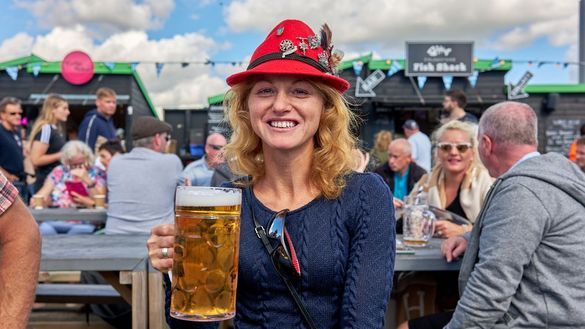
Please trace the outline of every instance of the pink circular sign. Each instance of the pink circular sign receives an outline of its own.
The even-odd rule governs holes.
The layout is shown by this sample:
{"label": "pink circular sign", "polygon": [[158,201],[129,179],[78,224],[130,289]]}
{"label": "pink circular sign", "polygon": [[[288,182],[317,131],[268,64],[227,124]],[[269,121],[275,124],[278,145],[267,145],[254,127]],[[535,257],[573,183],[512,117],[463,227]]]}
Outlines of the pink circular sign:
{"label": "pink circular sign", "polygon": [[81,51],[73,51],[65,56],[61,64],[61,74],[66,81],[72,84],[77,85],[81,85],[86,83],[90,81],[94,74],[94,65],[90,57],[85,53]]}

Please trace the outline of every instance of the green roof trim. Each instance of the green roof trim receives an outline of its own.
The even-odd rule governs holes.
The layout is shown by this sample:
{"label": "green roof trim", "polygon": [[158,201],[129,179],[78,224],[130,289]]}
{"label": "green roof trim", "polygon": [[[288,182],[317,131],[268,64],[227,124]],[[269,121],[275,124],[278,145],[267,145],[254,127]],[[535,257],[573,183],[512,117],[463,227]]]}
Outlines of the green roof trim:
{"label": "green roof trim", "polygon": [[353,62],[357,61],[361,61],[365,64],[369,62],[372,58],[372,53],[350,60],[342,61],[338,66],[338,70],[344,70],[352,67],[353,66]]}
{"label": "green roof trim", "polygon": [[152,114],[157,118],[160,119],[151,100],[148,92],[141,79],[136,71],[133,71],[132,74],[139,88],[143,94]]}
{"label": "green roof trim", "polygon": [[211,105],[222,104],[224,100],[225,96],[225,93],[220,93],[222,94],[219,94],[208,97],[208,104]]}
{"label": "green roof trim", "polygon": [[30,54],[32,55],[22,57],[15,59],[3,62],[0,63],[0,69],[4,69],[9,67],[26,65],[27,64],[32,63],[45,62],[45,60],[33,54]]}
{"label": "green roof trim", "polygon": [[[103,62],[94,62],[94,74],[112,74],[131,75],[134,73],[132,67],[130,63],[114,63],[113,69],[108,68]],[[57,62],[41,62],[41,68],[39,73],[52,74],[61,73],[61,61]],[[32,74],[32,65],[38,62],[31,62],[27,67],[27,72]]]}
{"label": "green roof trim", "polygon": [[[158,115],[147,90],[138,73],[132,69],[132,63],[114,63],[114,67],[111,69],[106,66],[104,62],[94,62],[94,74],[106,74],[131,75],[137,83],[139,88],[143,94],[152,114],[158,118]],[[48,62],[32,53],[31,55],[0,63],[0,70],[4,69],[8,67],[18,66],[22,67],[26,65],[26,69],[27,73],[33,73],[33,68],[34,64],[39,64],[41,65],[39,73],[50,74],[61,74],[61,62]]]}
{"label": "green roof trim", "polygon": [[[406,59],[379,59],[373,60],[371,54],[360,57],[351,60],[343,61],[338,67],[339,70],[344,70],[352,67],[354,61],[361,61],[365,64],[367,64],[370,70],[378,70],[376,69],[386,70],[390,69],[393,61],[397,61],[401,66],[404,69],[406,65]],[[493,70],[502,71],[508,71],[512,69],[512,60],[501,60],[496,66],[492,67],[493,60],[476,60],[474,63],[474,69],[481,71],[489,71]]]}
{"label": "green roof trim", "polygon": [[500,71],[508,71],[512,69],[512,61],[510,60],[500,60],[500,61],[497,66],[492,67],[493,61],[494,60],[476,60],[474,63],[474,70],[485,71],[495,70]]}
{"label": "green roof trim", "polygon": [[386,59],[384,60],[371,60],[368,64],[368,68],[372,70],[378,70],[376,69],[386,70],[390,69],[392,65],[393,61],[397,61],[403,70],[405,66],[405,60],[403,59],[396,59],[394,60]]}
{"label": "green roof trim", "polygon": [[585,84],[538,84],[533,85],[529,85],[524,88],[524,91],[530,94],[539,93],[585,93]]}

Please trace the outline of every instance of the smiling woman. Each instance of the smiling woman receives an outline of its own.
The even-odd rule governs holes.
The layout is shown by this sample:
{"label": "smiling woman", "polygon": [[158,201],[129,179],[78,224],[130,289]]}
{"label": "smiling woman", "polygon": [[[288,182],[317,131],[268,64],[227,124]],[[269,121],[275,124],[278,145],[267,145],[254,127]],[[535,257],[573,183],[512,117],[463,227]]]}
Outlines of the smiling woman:
{"label": "smiling woman", "polygon": [[[324,328],[380,328],[392,284],[395,239],[394,216],[391,193],[380,177],[374,174],[357,174],[352,169],[356,162],[351,154],[357,143],[349,130],[356,120],[342,96],[349,84],[334,74],[340,55],[331,45],[331,32],[325,24],[320,35],[316,35],[305,23],[295,20],[285,20],[277,25],[253,54],[250,65],[246,71],[228,77],[227,82],[233,88],[225,109],[234,134],[225,148],[226,158],[233,172],[250,179],[233,183],[243,189],[237,305],[235,323],[237,328],[257,328],[260,323],[267,328],[315,327],[315,323]],[[160,257],[162,248],[172,247],[174,226],[154,227],[148,246],[153,266],[164,271],[172,265],[171,260]],[[265,230],[270,238],[276,221],[281,224],[280,245],[271,240],[261,240]],[[171,328],[190,327],[188,323],[170,320]],[[273,251],[282,248],[288,251],[276,259]],[[296,271],[283,271],[283,264]]]}
{"label": "smiling woman", "polygon": [[[435,134],[436,145],[435,152],[436,164],[430,173],[423,176],[413,189],[412,195],[416,194],[420,187],[429,194],[429,204],[440,208],[449,210],[467,219],[473,223],[478,214],[486,194],[493,181],[485,168],[479,160],[477,152],[477,141],[475,137],[475,128],[470,124],[455,120],[440,127]],[[439,218],[435,231],[438,236],[445,238],[461,234],[472,229],[470,226],[461,226]]]}

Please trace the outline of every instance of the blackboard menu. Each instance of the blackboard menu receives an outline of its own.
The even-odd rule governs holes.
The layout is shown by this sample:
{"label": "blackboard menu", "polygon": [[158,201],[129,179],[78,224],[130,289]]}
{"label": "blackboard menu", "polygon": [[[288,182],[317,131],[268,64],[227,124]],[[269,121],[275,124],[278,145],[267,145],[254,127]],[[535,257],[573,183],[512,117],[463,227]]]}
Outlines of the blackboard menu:
{"label": "blackboard menu", "polygon": [[557,119],[549,120],[546,130],[546,152],[557,152],[566,155],[571,144],[579,135],[579,129],[581,125],[585,120],[571,118],[566,119]]}

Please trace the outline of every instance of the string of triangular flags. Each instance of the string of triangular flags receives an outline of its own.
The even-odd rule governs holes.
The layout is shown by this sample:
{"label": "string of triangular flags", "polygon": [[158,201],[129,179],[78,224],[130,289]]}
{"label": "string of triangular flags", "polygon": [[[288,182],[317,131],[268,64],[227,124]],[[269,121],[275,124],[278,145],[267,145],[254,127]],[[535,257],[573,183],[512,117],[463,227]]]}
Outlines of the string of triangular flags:
{"label": "string of triangular flags", "polygon": [[[558,69],[562,66],[565,70],[570,65],[579,65],[579,62],[542,61],[536,60],[506,60],[495,57],[491,62],[488,70],[496,69],[504,65],[508,62],[515,64],[528,64],[528,66],[537,65],[537,69],[545,65],[554,64]],[[385,62],[390,65],[387,73],[387,77],[391,77],[398,72],[404,69],[399,60],[391,60],[389,59]],[[353,69],[356,76],[360,76],[363,69],[364,63],[362,60],[352,62]],[[473,70],[471,75],[467,77],[470,84],[474,89],[476,86],[480,70]],[[446,90],[451,89],[454,76],[446,75],[441,77],[442,78]],[[426,76],[417,76],[417,83],[420,90],[424,88],[427,78]],[[580,64],[585,65],[585,62]],[[480,71],[487,71],[485,69]]]}
{"label": "string of triangular flags", "polygon": [[[193,65],[207,65],[214,66],[218,64],[235,65],[243,66],[245,62],[239,61],[228,61],[206,60],[204,61],[174,61],[158,62],[146,61],[124,62],[117,62],[107,61],[102,63],[112,72],[118,64],[125,64],[130,65],[132,71],[135,71],[138,65],[143,64],[154,64],[157,76],[158,78],[166,65],[179,65],[183,68]],[[489,69],[496,69],[508,62],[515,64],[528,64],[528,66],[536,65],[538,69],[546,65],[554,65],[558,68],[567,68],[571,65],[585,65],[585,63],[560,61],[523,60],[505,60],[495,57],[492,61]],[[404,69],[400,61],[387,59],[387,63],[391,66],[388,70],[387,75],[389,77]],[[16,65],[3,68],[12,80],[17,80],[19,71],[23,65]],[[352,66],[355,74],[359,76],[363,70],[364,62],[360,60],[352,62]],[[42,63],[33,63],[27,64],[30,68],[35,77],[41,72]],[[472,75],[467,78],[474,87],[477,81],[478,71],[474,70]],[[446,87],[451,85],[452,81],[452,77],[443,77],[443,81]],[[420,88],[424,87],[427,78],[418,77],[418,83]]]}
{"label": "string of triangular flags", "polygon": [[[191,61],[179,62],[175,61],[163,62],[150,62],[146,61],[140,62],[139,61],[133,62],[114,62],[108,61],[103,63],[110,71],[114,71],[119,63],[129,65],[132,71],[136,71],[137,66],[141,64],[155,64],[155,69],[158,78],[166,65],[180,65],[182,69],[192,65],[209,65],[213,67],[218,64],[222,64],[234,66],[241,66],[245,63],[241,61],[223,61],[207,60],[205,61]],[[43,63],[37,62],[24,65],[19,65],[4,67],[3,69],[12,80],[17,80],[18,76],[19,70],[25,67],[29,67],[36,78],[41,71]]]}

